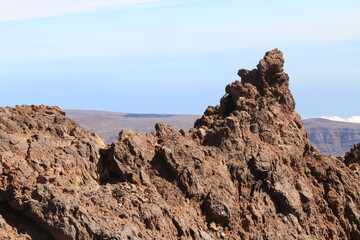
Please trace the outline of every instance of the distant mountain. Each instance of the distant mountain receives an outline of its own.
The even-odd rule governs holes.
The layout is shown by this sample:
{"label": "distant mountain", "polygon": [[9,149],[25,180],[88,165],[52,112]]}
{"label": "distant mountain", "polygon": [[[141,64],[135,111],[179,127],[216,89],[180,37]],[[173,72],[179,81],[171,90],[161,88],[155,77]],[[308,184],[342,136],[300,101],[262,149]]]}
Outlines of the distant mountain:
{"label": "distant mountain", "polygon": [[177,129],[182,129],[187,130],[193,127],[195,119],[202,117],[199,115],[185,115],[163,114],[141,114],[125,113],[89,110],[64,110],[68,116],[76,121],[80,125],[88,130],[101,136],[109,143],[118,139],[118,133],[124,129],[130,129],[144,134],[155,130],[154,127],[156,123],[162,123],[170,125]]}
{"label": "distant mountain", "polygon": [[[101,136],[109,143],[118,139],[118,133],[123,129],[130,129],[144,134],[153,131],[156,123],[164,123],[172,126],[177,129],[182,129],[187,130],[193,127],[195,119],[202,117],[199,115],[151,114],[139,114],[99,111],[85,110],[65,110],[66,114],[88,130],[96,133]],[[308,132],[308,136],[311,142],[322,152],[328,155],[343,156],[353,147],[353,145],[360,142],[360,124],[344,122],[333,121],[321,118],[312,118],[308,119],[304,119],[303,122]]]}
{"label": "distant mountain", "polygon": [[340,156],[344,156],[355,144],[360,142],[360,123],[354,123],[334,121],[321,118],[311,118],[302,120],[307,130],[310,141],[322,152],[329,155]]}

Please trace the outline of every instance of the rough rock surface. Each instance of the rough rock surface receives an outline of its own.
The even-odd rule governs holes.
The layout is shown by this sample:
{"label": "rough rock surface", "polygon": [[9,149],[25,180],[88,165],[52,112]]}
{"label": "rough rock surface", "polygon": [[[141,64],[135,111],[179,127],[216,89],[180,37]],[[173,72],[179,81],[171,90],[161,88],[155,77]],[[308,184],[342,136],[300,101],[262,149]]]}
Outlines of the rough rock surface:
{"label": "rough rock surface", "polygon": [[360,239],[360,172],[358,167],[358,147],[348,154],[346,160],[323,155],[310,144],[299,115],[294,111],[295,103],[288,87],[289,79],[283,68],[284,61],[282,53],[276,49],[267,53],[254,70],[239,70],[241,81],[236,81],[226,86],[226,93],[217,107],[209,106],[202,117],[195,122],[195,126],[187,132],[162,124],[156,124],[156,132],[144,135],[128,130],[120,132],[118,141],[106,146],[103,140],[78,126],[57,108],[42,106],[24,106],[0,109],[0,168],[1,174],[0,239],[213,239]]}
{"label": "rough rock surface", "polygon": [[360,167],[360,143],[356,144],[355,144],[353,148],[349,151],[351,152],[346,153],[345,158],[345,162],[350,168],[354,168],[355,169]]}

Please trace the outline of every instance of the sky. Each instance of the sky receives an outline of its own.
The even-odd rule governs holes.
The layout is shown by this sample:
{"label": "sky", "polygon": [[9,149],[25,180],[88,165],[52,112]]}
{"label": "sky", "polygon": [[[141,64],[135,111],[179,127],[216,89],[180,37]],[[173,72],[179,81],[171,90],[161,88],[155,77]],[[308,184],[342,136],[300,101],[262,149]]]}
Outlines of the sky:
{"label": "sky", "polygon": [[254,69],[266,51],[277,48],[284,52],[285,70],[290,76],[290,86],[296,101],[296,110],[305,118],[320,116],[335,117],[355,122],[360,114],[360,76],[357,72],[360,68],[360,0],[279,1],[207,0],[7,0],[0,0],[0,106],[12,106],[26,104],[37,104],[56,105],[64,109],[100,110],[137,113],[202,114],[208,105],[217,105],[227,84],[238,79],[237,70],[241,68]]}

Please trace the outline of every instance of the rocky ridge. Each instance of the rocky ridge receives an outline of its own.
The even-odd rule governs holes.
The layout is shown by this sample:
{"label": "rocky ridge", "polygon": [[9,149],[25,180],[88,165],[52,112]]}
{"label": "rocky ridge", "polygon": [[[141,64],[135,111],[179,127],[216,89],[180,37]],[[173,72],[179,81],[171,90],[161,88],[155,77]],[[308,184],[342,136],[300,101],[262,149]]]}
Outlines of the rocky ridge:
{"label": "rocky ridge", "polygon": [[0,166],[1,176],[0,199],[0,239],[360,239],[360,187],[359,144],[346,155],[345,159],[325,156],[310,144],[299,115],[294,111],[295,102],[289,88],[289,76],[283,71],[284,59],[282,53],[276,49],[267,53],[254,70],[238,70],[241,80],[229,84],[219,106],[209,106],[190,131],[177,130],[165,124],[156,124],[156,131],[145,135],[128,130],[120,132],[118,141],[108,145],[99,137],[84,130],[57,108],[44,106],[22,106],[0,109]]}

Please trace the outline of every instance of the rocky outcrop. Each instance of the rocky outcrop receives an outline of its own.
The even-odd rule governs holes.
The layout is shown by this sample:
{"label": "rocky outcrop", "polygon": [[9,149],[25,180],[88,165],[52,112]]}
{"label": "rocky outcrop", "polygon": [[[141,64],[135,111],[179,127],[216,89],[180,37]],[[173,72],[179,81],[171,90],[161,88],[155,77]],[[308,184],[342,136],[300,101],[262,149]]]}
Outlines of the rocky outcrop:
{"label": "rocky outcrop", "polygon": [[346,152],[345,159],[345,164],[351,167],[351,168],[356,168],[360,167],[360,143],[356,144],[355,144],[353,148],[347,153]]}
{"label": "rocky outcrop", "polygon": [[[44,106],[21,106],[14,108],[4,108],[0,110],[1,194],[0,224],[9,231],[0,231],[1,237],[42,239],[38,236],[57,239],[360,239],[360,168],[354,168],[352,155],[345,160],[323,155],[310,144],[299,115],[294,111],[295,103],[289,88],[289,77],[283,70],[284,59],[281,52],[276,49],[267,53],[254,70],[239,70],[240,81],[236,81],[226,86],[226,93],[218,106],[209,106],[203,115],[188,132],[177,130],[165,124],[157,124],[155,132],[144,135],[128,130],[120,132],[118,141],[106,146],[103,140],[78,126],[58,109]],[[12,218],[29,219],[33,225],[12,222]]]}

